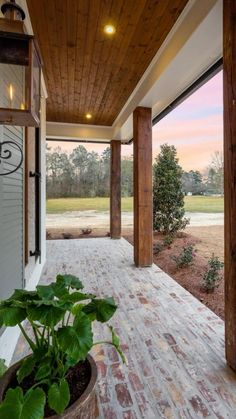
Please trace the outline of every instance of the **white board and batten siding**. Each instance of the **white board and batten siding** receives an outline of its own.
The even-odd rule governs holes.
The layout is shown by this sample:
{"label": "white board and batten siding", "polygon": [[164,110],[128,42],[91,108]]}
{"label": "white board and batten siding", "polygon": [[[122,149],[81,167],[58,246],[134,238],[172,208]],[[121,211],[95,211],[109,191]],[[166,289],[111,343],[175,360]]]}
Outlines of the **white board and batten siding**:
{"label": "white board and batten siding", "polygon": [[[18,148],[13,145],[5,144],[2,151],[10,150],[12,154],[11,158],[7,159],[1,159],[0,166],[0,173],[4,175],[0,177],[0,300],[9,296],[15,288],[22,288],[24,284],[24,202],[24,170],[23,161],[19,168],[13,174],[7,174],[19,164],[21,156]],[[18,70],[17,66],[8,66],[0,65],[0,107],[5,107],[9,100],[9,80],[11,80],[15,89],[14,94],[17,94],[17,88],[22,89],[23,83],[22,71]],[[20,127],[0,125],[0,143],[12,141],[19,146],[23,153],[24,141],[24,128]]]}

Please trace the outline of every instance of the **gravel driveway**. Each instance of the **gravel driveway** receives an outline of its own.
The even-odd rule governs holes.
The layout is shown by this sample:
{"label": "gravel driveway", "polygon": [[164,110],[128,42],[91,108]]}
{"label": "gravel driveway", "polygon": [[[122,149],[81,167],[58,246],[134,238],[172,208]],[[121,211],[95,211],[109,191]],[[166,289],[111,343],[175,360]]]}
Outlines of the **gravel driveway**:
{"label": "gravel driveway", "polygon": [[[75,227],[84,228],[88,227],[95,228],[107,228],[109,225],[109,211],[100,212],[93,210],[88,211],[79,211],[67,212],[60,214],[47,214],[46,221],[46,227],[49,228],[71,228]],[[190,226],[194,227],[197,226],[202,226],[223,225],[224,221],[224,213],[186,213],[186,217],[190,219]],[[133,212],[122,212],[122,226],[125,228],[132,228],[133,224]]]}

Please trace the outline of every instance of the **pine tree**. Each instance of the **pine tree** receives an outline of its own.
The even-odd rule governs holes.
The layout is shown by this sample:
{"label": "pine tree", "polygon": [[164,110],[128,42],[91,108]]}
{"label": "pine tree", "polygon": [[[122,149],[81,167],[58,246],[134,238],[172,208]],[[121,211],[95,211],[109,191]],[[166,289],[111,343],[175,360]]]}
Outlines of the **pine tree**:
{"label": "pine tree", "polygon": [[189,222],[189,220],[184,217],[185,213],[184,206],[184,194],[182,190],[182,176],[183,172],[178,162],[176,147],[165,144],[160,147],[161,149],[160,153],[156,158],[153,167],[153,214],[154,230],[162,232],[165,234],[175,233],[180,230],[184,229]]}

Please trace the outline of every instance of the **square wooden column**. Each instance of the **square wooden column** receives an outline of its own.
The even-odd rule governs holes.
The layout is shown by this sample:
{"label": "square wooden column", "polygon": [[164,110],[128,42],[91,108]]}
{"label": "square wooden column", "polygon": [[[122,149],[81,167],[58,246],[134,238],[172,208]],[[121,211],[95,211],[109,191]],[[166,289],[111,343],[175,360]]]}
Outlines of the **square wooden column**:
{"label": "square wooden column", "polygon": [[112,140],[111,143],[111,160],[110,183],[110,234],[112,239],[120,239],[121,235],[121,141]]}
{"label": "square wooden column", "polygon": [[133,135],[134,139],[133,143],[134,147],[134,261],[136,266],[144,267],[152,265],[153,257],[153,202],[152,179],[152,132],[151,109],[149,108],[139,107],[135,109],[133,116]]}
{"label": "square wooden column", "polygon": [[224,23],[223,38],[223,64],[224,108],[224,184],[225,214],[225,320],[226,358],[229,365],[236,371],[236,0],[224,0],[223,5]]}

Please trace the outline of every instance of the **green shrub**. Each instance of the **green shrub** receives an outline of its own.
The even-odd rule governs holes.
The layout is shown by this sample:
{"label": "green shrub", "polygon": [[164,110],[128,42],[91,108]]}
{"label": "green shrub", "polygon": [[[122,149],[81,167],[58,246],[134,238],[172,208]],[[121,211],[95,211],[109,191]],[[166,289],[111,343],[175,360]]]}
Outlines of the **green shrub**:
{"label": "green shrub", "polygon": [[159,241],[153,244],[153,252],[154,254],[158,254],[162,251],[164,250],[164,246],[162,242],[160,241]]}
{"label": "green shrub", "polygon": [[178,162],[176,147],[166,144],[163,145],[161,145],[161,150],[159,154],[156,158],[153,167],[153,222],[154,230],[168,234],[175,233],[185,228],[188,223],[189,225],[189,219],[184,218],[185,213],[184,204],[184,194],[182,190],[182,176],[183,172]]}
{"label": "green shrub", "polygon": [[169,248],[171,244],[172,244],[174,240],[174,236],[170,234],[166,236],[165,236],[163,240],[160,240],[158,241],[153,244],[153,252],[154,254],[158,254],[164,250],[166,249],[164,248]]}
{"label": "green shrub", "polygon": [[173,242],[174,240],[174,236],[169,234],[169,235],[166,236],[163,241],[163,245],[166,247],[170,246]]}
{"label": "green shrub", "polygon": [[218,257],[213,254],[212,254],[211,258],[208,261],[208,266],[206,271],[203,276],[202,281],[203,279],[203,288],[208,291],[209,290],[214,290],[216,286],[218,286],[219,283],[222,278],[222,275],[220,275],[220,270],[223,268],[224,264],[220,261]]}
{"label": "green shrub", "polygon": [[183,268],[188,266],[192,263],[195,256],[195,250],[193,245],[189,245],[184,247],[183,248],[179,255],[178,256],[174,256],[170,257],[176,262],[177,268]]}

